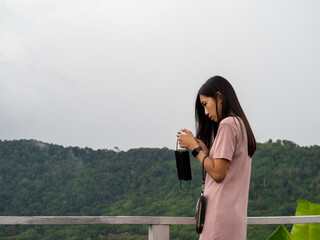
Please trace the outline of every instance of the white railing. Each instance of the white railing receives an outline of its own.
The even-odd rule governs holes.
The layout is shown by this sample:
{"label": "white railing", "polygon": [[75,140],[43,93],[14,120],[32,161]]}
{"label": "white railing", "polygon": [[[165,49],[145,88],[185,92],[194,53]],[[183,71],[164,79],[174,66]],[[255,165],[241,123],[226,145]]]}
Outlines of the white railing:
{"label": "white railing", "polygon": [[[161,217],[139,216],[0,216],[0,225],[84,225],[107,224],[140,224],[149,225],[149,240],[169,240],[169,229],[170,225],[195,225],[195,220],[191,217]],[[283,216],[261,217],[248,217],[248,225],[280,224],[291,224],[314,223],[320,223],[320,215],[314,215],[310,216]]]}

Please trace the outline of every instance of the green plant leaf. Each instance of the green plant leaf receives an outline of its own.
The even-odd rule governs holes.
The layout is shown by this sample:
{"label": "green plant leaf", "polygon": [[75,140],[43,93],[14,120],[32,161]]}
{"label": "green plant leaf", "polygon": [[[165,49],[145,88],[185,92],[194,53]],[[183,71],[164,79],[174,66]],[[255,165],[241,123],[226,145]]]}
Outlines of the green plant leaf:
{"label": "green plant leaf", "polygon": [[[320,225],[319,223],[316,223],[312,224],[294,224],[291,232],[292,240],[318,240],[320,235]],[[320,215],[320,204],[312,203],[308,201],[299,200],[298,202],[298,206],[296,212],[296,216],[316,215]]]}
{"label": "green plant leaf", "polygon": [[291,240],[291,236],[290,234],[284,225],[281,224],[268,238],[267,240]]}

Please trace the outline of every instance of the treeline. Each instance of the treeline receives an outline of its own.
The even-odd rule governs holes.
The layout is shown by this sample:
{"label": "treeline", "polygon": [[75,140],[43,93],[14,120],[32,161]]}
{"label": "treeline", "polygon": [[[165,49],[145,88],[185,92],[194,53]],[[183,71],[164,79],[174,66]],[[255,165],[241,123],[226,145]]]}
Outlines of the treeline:
{"label": "treeline", "polygon": [[[143,148],[126,151],[100,150],[93,150],[89,148],[67,147],[30,140],[20,140],[18,141],[0,141],[0,215],[15,216],[79,216],[83,215],[94,216],[106,215],[149,216],[194,216],[196,200],[200,192],[201,182],[201,172],[200,165],[191,157],[193,178],[189,191],[181,191],[177,177],[175,164],[174,151],[166,148],[158,149]],[[320,146],[301,147],[289,141],[280,141],[274,142],[270,141],[259,145],[253,160],[248,212],[248,216],[287,215],[294,215],[298,199],[303,199],[320,203],[320,173]],[[100,225],[96,226],[1,226],[0,239],[136,239],[146,239],[142,237],[147,235],[147,226],[141,225]],[[193,226],[171,226],[170,231],[171,239],[189,240],[198,238]],[[248,226],[248,239],[265,239],[277,226]]]}

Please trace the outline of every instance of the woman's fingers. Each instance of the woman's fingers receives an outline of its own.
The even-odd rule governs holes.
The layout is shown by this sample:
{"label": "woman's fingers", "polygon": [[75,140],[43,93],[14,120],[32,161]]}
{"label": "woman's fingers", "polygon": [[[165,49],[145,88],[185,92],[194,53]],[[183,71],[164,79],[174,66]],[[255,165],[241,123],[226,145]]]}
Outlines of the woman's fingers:
{"label": "woman's fingers", "polygon": [[202,140],[195,138],[198,144],[205,145]]}
{"label": "woman's fingers", "polygon": [[190,134],[192,132],[187,129],[181,129],[181,131],[187,133],[185,134]]}
{"label": "woman's fingers", "polygon": [[[178,138],[179,145],[182,149],[183,148],[187,147],[187,145],[183,136],[179,137]],[[183,135],[185,134],[180,134]]]}
{"label": "woman's fingers", "polygon": [[[177,135],[178,139],[178,140],[180,147],[184,148],[188,146],[190,136],[188,135],[190,134],[187,134],[181,133]],[[185,131],[181,130],[182,131],[186,133]]]}
{"label": "woman's fingers", "polygon": [[182,148],[187,148],[187,145],[183,144],[184,143],[179,143],[179,146]]}
{"label": "woman's fingers", "polygon": [[208,154],[209,150],[203,142],[202,140],[195,138],[200,147],[203,149],[206,154]]}
{"label": "woman's fingers", "polygon": [[195,143],[197,142],[192,133],[192,132],[187,129],[183,128],[185,129],[181,129],[181,132],[184,132],[180,134],[177,134],[178,139],[179,143],[179,145],[183,148],[187,148],[192,147],[197,144]]}

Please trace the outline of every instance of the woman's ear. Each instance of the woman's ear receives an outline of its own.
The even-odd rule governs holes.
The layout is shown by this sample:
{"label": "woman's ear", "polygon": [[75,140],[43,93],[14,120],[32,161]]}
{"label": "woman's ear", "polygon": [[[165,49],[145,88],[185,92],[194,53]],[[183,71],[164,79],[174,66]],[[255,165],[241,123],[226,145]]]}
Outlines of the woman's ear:
{"label": "woman's ear", "polygon": [[220,91],[217,91],[216,96],[217,96],[217,100],[220,100],[222,103],[222,96]]}

